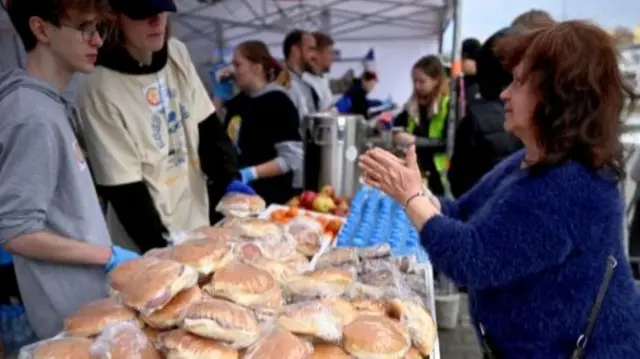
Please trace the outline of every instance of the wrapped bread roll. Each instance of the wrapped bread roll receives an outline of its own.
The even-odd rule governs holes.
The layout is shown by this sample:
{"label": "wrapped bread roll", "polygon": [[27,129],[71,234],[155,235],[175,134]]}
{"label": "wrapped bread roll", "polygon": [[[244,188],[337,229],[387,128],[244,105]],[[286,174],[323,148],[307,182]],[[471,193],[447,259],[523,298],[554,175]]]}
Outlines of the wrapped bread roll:
{"label": "wrapped bread roll", "polygon": [[91,354],[90,349],[92,342],[91,340],[84,338],[60,338],[43,341],[35,344],[29,358],[34,359],[96,359],[96,357]]}
{"label": "wrapped bread roll", "polygon": [[292,238],[295,242],[297,251],[308,257],[312,257],[322,248],[322,234],[317,230],[301,223],[294,223],[286,227],[286,234]]}
{"label": "wrapped bread roll", "polygon": [[373,246],[361,248],[358,249],[358,254],[361,260],[366,260],[375,259],[379,258],[388,257],[391,255],[391,246],[386,242],[381,244]]}
{"label": "wrapped bread roll", "polygon": [[109,289],[112,295],[117,295],[130,281],[130,280],[136,273],[144,270],[157,261],[155,258],[142,257],[120,264],[108,274]]}
{"label": "wrapped bread roll", "polygon": [[342,247],[338,248],[335,248],[328,252],[321,255],[318,260],[316,267],[318,269],[337,266],[347,264],[357,264],[359,260],[358,255],[356,248],[348,247]]}
{"label": "wrapped bread roll", "polygon": [[294,267],[286,263],[266,258],[267,257],[259,257],[251,262],[252,265],[267,272],[273,276],[275,280],[281,283],[285,282],[292,277],[298,274]]}
{"label": "wrapped bread roll", "polygon": [[157,351],[140,328],[129,323],[110,325],[95,340],[91,346],[91,353],[98,359],[160,359],[161,357]]}
{"label": "wrapped bread roll", "polygon": [[355,299],[350,302],[356,310],[358,316],[364,315],[367,316],[386,316],[389,310],[388,303],[382,300],[360,299]]}
{"label": "wrapped bread roll", "polygon": [[338,343],[342,335],[342,321],[339,315],[330,308],[317,301],[292,304],[285,307],[281,314],[278,316],[277,321],[278,326],[295,334],[320,339],[324,341]]}
{"label": "wrapped bread roll", "polygon": [[[212,240],[208,238],[196,239],[189,240],[178,245],[163,252],[157,252],[156,257],[163,259],[169,259],[193,267],[198,272],[201,277],[207,276],[216,270],[228,264],[233,259],[232,246],[231,242]],[[148,255],[154,256],[152,253]]]}
{"label": "wrapped bread roll", "polygon": [[430,355],[433,351],[437,336],[437,327],[435,321],[423,305],[407,300],[395,299],[390,302],[390,311],[393,316],[401,320],[407,327],[414,347],[424,356]]}
{"label": "wrapped bread roll", "polygon": [[314,347],[314,352],[310,359],[352,359],[352,357],[348,354],[339,346],[332,344],[316,344]]}
{"label": "wrapped bread roll", "polygon": [[343,329],[343,342],[345,350],[356,358],[369,359],[401,359],[406,355],[410,348],[410,339],[407,330],[398,322],[384,316],[360,316]]}
{"label": "wrapped bread roll", "polygon": [[215,339],[225,343],[234,348],[245,348],[253,344],[259,338],[259,330],[257,321],[251,312],[244,308],[236,304],[224,300],[214,299],[207,299],[199,303],[195,304],[188,308],[184,314],[184,320],[182,324],[182,328],[190,332],[206,338]]}
{"label": "wrapped bread roll", "polygon": [[233,193],[224,196],[216,207],[216,211],[220,212],[227,216],[238,217],[246,217],[256,215],[265,210],[266,204],[262,198],[256,195],[252,195],[237,193]]}
{"label": "wrapped bread roll", "polygon": [[160,338],[162,333],[160,330],[147,326],[146,326],[142,328],[142,332],[144,333],[150,343],[156,348],[160,348]]}
{"label": "wrapped bread roll", "polygon": [[66,319],[64,325],[64,331],[72,336],[91,337],[98,335],[103,329],[109,325],[118,323],[129,322],[135,323],[136,325],[141,326],[134,311],[119,303],[114,298],[108,298],[94,301],[80,308]]}
{"label": "wrapped bread roll", "polygon": [[355,269],[337,268],[325,268],[316,270],[308,274],[309,277],[333,284],[340,287],[344,288],[343,291],[345,291],[353,282],[355,278],[356,274]]}
{"label": "wrapped bread roll", "polygon": [[423,359],[423,355],[415,348],[412,347],[407,353],[403,359]]}
{"label": "wrapped bread roll", "polygon": [[161,338],[161,344],[166,355],[166,359],[238,359],[239,355],[237,350],[230,348],[215,341],[199,337],[191,334],[183,330],[175,330],[165,334]]}
{"label": "wrapped bread roll", "polygon": [[324,298],[320,300],[320,302],[334,311],[340,318],[342,326],[344,326],[348,324],[355,319],[358,315],[356,309],[351,303],[344,299],[336,297],[332,297],[330,298]]}
{"label": "wrapped bread roll", "polygon": [[310,262],[308,258],[302,254],[298,252],[294,252],[291,256],[282,261],[292,268],[298,273],[301,273],[309,270]]}
{"label": "wrapped bread roll", "polygon": [[263,270],[250,265],[238,262],[234,262],[217,271],[213,276],[211,283],[203,288],[206,292],[214,296],[228,299],[238,304],[255,309],[258,308],[271,307],[276,311],[282,304],[282,295],[280,287],[271,274]]}
{"label": "wrapped bread roll", "polygon": [[196,232],[202,234],[206,238],[217,241],[224,242],[235,242],[238,238],[238,233],[231,228],[217,227],[208,226],[210,227],[202,227],[196,230]]}
{"label": "wrapped bread roll", "polygon": [[132,274],[128,282],[120,291],[120,295],[126,305],[137,310],[146,316],[162,308],[166,305],[181,291],[196,285],[198,278],[197,272],[192,268],[174,261],[164,260],[152,258],[147,258],[151,261],[145,263],[145,265]]}
{"label": "wrapped bread roll", "polygon": [[264,219],[251,218],[236,222],[234,228],[236,228],[241,236],[251,239],[280,238],[283,236],[283,231],[281,227],[271,221]]}
{"label": "wrapped bread roll", "polygon": [[288,331],[281,329],[275,329],[265,335],[259,341],[245,352],[244,359],[306,359],[313,353],[313,347],[309,344],[303,341]]}
{"label": "wrapped bread roll", "polygon": [[142,320],[150,326],[157,329],[169,329],[175,327],[181,319],[182,313],[191,305],[202,300],[202,292],[199,287],[195,286],[181,292],[177,295],[165,306],[161,309],[156,311],[149,315],[142,315]]}
{"label": "wrapped bread roll", "polygon": [[296,301],[340,296],[345,293],[346,289],[344,285],[325,281],[307,276],[295,276],[285,283],[286,291],[291,300]]}

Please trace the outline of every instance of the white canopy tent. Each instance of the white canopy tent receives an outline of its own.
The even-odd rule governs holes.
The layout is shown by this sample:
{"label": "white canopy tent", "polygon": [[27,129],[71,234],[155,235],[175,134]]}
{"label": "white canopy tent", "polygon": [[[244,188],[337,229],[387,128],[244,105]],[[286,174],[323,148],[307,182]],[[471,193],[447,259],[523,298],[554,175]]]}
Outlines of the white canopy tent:
{"label": "white canopy tent", "polygon": [[[340,76],[350,67],[359,72],[357,61],[371,48],[376,52],[376,65],[381,84],[372,95],[381,97],[391,94],[400,101],[410,93],[409,68],[421,56],[432,53],[438,53],[441,46],[444,29],[453,17],[456,0],[175,0],[178,8],[178,13],[173,15],[173,35],[185,42],[205,82],[209,83],[208,66],[216,49],[231,47],[245,40],[258,38],[269,45],[275,57],[282,57],[281,44],[286,33],[296,28],[326,32],[334,38],[342,59],[334,68],[333,75]],[[0,70],[18,66],[24,61],[24,55],[20,41],[17,37],[6,14],[3,10],[0,14]]]}

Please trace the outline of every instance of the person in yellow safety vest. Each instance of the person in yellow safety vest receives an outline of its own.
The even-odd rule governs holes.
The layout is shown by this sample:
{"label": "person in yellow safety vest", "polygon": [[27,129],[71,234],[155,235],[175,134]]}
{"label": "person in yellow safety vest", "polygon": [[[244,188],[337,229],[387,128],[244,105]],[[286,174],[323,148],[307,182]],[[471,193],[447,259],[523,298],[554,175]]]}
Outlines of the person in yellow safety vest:
{"label": "person in yellow safety vest", "polygon": [[447,130],[449,110],[449,86],[444,66],[438,56],[425,56],[417,61],[411,70],[414,92],[412,96],[405,106],[405,110],[394,119],[394,127],[401,127],[405,130],[394,133],[394,142],[401,144],[407,144],[415,142],[416,137],[442,140],[442,145],[435,148],[417,148],[418,161],[422,171],[427,174],[429,188],[435,195],[444,195],[447,184],[446,175],[449,163],[449,159],[446,150]]}

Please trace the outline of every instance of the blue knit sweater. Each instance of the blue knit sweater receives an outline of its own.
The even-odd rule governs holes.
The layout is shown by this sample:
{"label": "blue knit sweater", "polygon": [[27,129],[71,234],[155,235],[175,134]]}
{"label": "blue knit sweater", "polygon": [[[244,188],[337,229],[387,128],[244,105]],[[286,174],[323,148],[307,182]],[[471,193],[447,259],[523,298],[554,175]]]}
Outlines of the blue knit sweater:
{"label": "blue knit sweater", "polygon": [[443,201],[443,215],[431,218],[421,230],[421,239],[435,268],[459,284],[469,287],[470,310],[475,325],[482,323],[502,358],[521,358],[568,359],[586,323],[605,271],[607,255],[614,254],[618,262],[592,337],[587,347],[587,359],[640,359],[640,296],[636,290],[623,249],[623,205],[620,192],[615,181],[589,171],[580,164],[571,161],[535,176],[520,168],[525,152],[520,151],[499,164],[472,189],[457,201]]}

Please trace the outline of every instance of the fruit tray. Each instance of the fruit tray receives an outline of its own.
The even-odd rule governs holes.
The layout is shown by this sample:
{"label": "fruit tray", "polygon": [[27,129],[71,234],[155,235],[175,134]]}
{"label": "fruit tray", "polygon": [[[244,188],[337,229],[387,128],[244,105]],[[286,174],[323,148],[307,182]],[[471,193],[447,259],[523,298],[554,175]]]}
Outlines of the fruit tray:
{"label": "fruit tray", "polygon": [[345,222],[346,218],[330,214],[321,213],[301,208],[295,208],[283,205],[271,204],[259,215],[259,218],[269,219],[275,222],[284,224],[292,220],[297,217],[301,217],[313,219],[319,222],[324,230],[324,234],[331,238],[333,245],[337,236]]}
{"label": "fruit tray", "polygon": [[417,260],[422,263],[428,263],[428,257],[424,249],[420,246],[419,235],[405,213],[402,207],[391,198],[378,190],[367,186],[362,186],[353,199],[350,205],[350,211],[336,241],[338,246],[346,246],[365,247],[388,242],[392,249],[392,256],[410,256],[415,255]]}

